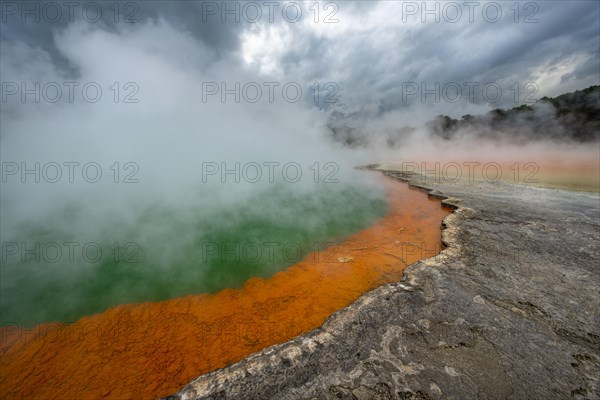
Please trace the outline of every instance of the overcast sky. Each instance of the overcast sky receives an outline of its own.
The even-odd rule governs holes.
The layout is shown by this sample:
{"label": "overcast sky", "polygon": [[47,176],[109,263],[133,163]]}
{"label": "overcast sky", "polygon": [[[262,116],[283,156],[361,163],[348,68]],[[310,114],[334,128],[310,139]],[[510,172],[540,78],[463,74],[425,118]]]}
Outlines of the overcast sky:
{"label": "overcast sky", "polygon": [[[208,64],[221,62],[247,72],[257,82],[297,82],[304,91],[302,99],[318,107],[347,114],[378,116],[417,105],[428,114],[444,112],[457,117],[462,113],[482,111],[498,106],[509,106],[586,87],[600,82],[600,3],[596,1],[474,2],[339,1],[335,2],[237,2],[123,2],[117,11],[112,3],[102,2],[68,7],[59,2],[50,7],[38,2],[19,3],[2,2],[2,44],[5,55],[9,44],[22,43],[46,53],[65,77],[76,78],[81,67],[73,54],[68,54],[61,42],[64,32],[79,24],[86,30],[105,30],[125,36],[148,30],[147,25],[167,25],[172,29],[193,37],[199,48],[207,48],[202,60],[188,60],[201,76]],[[317,82],[321,97],[316,100],[311,86]],[[111,53],[107,51],[99,62],[110,63]],[[240,76],[230,75],[231,81],[240,81]],[[164,38],[156,37],[158,49]]]}

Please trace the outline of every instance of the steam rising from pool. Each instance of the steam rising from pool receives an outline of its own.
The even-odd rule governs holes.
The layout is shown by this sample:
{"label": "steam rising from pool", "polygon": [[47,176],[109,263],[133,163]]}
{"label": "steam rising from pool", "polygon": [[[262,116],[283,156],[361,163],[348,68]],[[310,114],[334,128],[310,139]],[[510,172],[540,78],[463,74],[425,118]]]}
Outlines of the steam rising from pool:
{"label": "steam rising from pool", "polygon": [[[56,45],[77,73],[57,69],[46,51],[17,42],[1,42],[3,80],[15,82],[68,82],[91,83],[104,90],[99,102],[69,101],[66,95],[58,103],[28,101],[3,104],[1,124],[2,189],[1,193],[2,275],[1,300],[2,322],[30,324],[51,320],[70,321],[120,303],[163,299],[241,285],[250,276],[267,276],[297,261],[318,243],[341,237],[367,225],[386,211],[382,188],[353,167],[364,162],[357,154],[333,144],[326,138],[326,117],[312,107],[299,103],[259,101],[255,103],[203,102],[200,95],[203,81],[258,81],[232,59],[217,58],[214,52],[186,33],[158,20],[110,32],[92,24],[73,24],[55,35]],[[244,166],[253,165],[278,165],[271,180],[264,169],[260,180]],[[235,169],[239,162],[238,174],[207,174],[207,165]],[[125,94],[131,94],[131,82],[137,90],[131,103],[122,101]],[[122,91],[115,102],[115,86]],[[283,171],[288,163],[296,167]]]}

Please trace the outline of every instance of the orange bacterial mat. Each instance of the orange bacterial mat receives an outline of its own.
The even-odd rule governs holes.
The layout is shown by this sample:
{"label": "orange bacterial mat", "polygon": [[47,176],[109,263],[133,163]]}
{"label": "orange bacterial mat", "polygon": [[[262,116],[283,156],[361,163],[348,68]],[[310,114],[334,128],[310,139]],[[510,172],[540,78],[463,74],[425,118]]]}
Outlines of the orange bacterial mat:
{"label": "orange bacterial mat", "polygon": [[352,303],[362,294],[383,284],[400,280],[404,267],[418,260],[436,255],[441,249],[441,222],[449,213],[438,200],[430,199],[425,192],[389,178],[379,177],[387,187],[388,213],[369,227],[324,250],[310,254],[306,259],[267,279],[252,278],[239,290],[226,289],[214,294],[193,295],[161,302],[119,305],[102,313],[83,318],[72,324],[47,323],[26,330],[13,326],[3,326],[0,352],[0,395],[5,399],[28,398],[58,399],[137,398],[151,399],[172,394],[197,376],[233,363],[250,354],[318,327],[334,312]]}

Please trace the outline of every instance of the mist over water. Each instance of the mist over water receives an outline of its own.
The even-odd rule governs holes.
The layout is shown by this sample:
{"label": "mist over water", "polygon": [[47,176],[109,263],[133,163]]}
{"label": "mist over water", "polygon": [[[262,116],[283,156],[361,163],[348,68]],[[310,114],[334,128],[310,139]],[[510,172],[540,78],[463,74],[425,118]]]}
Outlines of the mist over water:
{"label": "mist over water", "polygon": [[[479,96],[473,101],[426,101],[420,92],[404,102],[406,84],[419,88],[455,82],[502,83],[504,88],[539,82],[540,96],[598,83],[596,51],[577,37],[598,37],[588,34],[594,25],[579,23],[574,41],[553,42],[565,58],[556,69],[547,69],[548,48],[529,45],[540,57],[520,54],[505,32],[519,30],[519,39],[554,37],[553,15],[562,15],[560,3],[545,2],[539,11],[539,24],[516,24],[510,14],[497,24],[482,20],[435,24],[435,36],[418,15],[389,18],[402,12],[402,2],[340,2],[338,24],[314,24],[308,3],[302,3],[307,17],[296,23],[221,24],[215,19],[209,25],[183,18],[189,11],[184,4],[162,9],[163,3],[153,2],[137,24],[88,23],[83,20],[51,26],[35,45],[20,26],[0,43],[2,80],[28,89],[3,101],[0,121],[2,274],[0,305],[3,322],[31,324],[50,320],[71,321],[120,303],[156,300],[241,286],[249,277],[270,275],[297,261],[320,243],[337,240],[367,225],[385,213],[383,188],[367,174],[353,168],[371,162],[498,162],[509,175],[512,163],[538,163],[541,168],[564,165],[592,178],[579,183],[585,190],[598,183],[598,176],[588,172],[600,165],[597,138],[584,144],[567,140],[549,105],[498,129],[488,129],[487,121],[452,131],[452,137],[434,137],[424,127],[439,112],[456,117],[517,105],[509,90],[497,105]],[[265,90],[255,101],[238,100],[235,94],[206,96],[206,82],[230,89],[250,83]],[[315,102],[314,83],[334,82],[339,101],[325,105],[323,92]],[[305,91],[298,101],[283,100],[282,86],[294,80]],[[472,35],[484,51],[473,62],[471,42],[464,37],[464,26],[487,35]],[[568,12],[593,18],[598,9],[580,1]],[[493,46],[483,44],[493,36],[506,51],[502,60]],[[32,90],[35,84],[50,84],[39,102]],[[276,82],[275,101],[270,101],[265,84]],[[577,57],[567,57],[574,42],[579,45]],[[540,63],[523,67],[534,58]]]}
{"label": "mist over water", "polygon": [[[2,111],[2,253],[1,322],[31,324],[47,321],[71,321],[121,303],[160,300],[194,293],[213,292],[226,287],[240,287],[250,276],[266,277],[302,259],[321,242],[336,240],[370,224],[385,212],[383,188],[355,168],[365,158],[330,142],[325,135],[326,117],[313,107],[300,103],[258,101],[254,104],[216,101],[201,102],[202,81],[255,80],[259,78],[215,58],[213,52],[185,33],[159,20],[114,33],[86,24],[74,24],[54,36],[57,47],[76,68],[78,76],[65,76],[42,50],[22,44],[2,42],[3,80],[18,82],[95,82],[104,92],[97,103],[83,102],[78,88],[71,103],[66,94],[57,102],[7,102]],[[123,90],[128,82],[135,82],[137,103],[114,102],[115,90],[108,89],[117,81],[121,99],[134,89]]]}
{"label": "mist over water", "polygon": [[[220,205],[210,204],[199,194],[197,204],[190,207],[174,207],[159,200],[134,212],[136,216],[128,221],[108,218],[102,223],[89,221],[86,217],[87,204],[62,207],[42,220],[28,221],[15,230],[14,242],[20,249],[5,248],[6,258],[2,271],[2,323],[32,324],[47,321],[71,322],[83,316],[98,312],[122,303],[163,300],[184,295],[218,291],[224,288],[238,288],[250,277],[267,277],[305,258],[313,251],[326,248],[344,236],[368,225],[385,212],[386,206],[379,192],[365,193],[355,188],[320,185],[302,194],[289,187],[278,185],[250,194],[243,204]],[[85,226],[85,231],[78,231],[77,226]]]}

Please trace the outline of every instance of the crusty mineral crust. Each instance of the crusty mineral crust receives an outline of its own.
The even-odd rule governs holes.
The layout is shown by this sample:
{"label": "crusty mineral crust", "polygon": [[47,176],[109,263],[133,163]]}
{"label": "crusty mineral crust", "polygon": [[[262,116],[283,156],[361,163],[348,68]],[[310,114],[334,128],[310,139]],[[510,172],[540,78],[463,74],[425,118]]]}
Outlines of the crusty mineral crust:
{"label": "crusty mineral crust", "polygon": [[457,210],[445,219],[442,240],[448,247],[439,255],[408,267],[401,282],[386,285],[365,294],[350,306],[332,315],[321,327],[280,345],[268,348],[228,367],[197,378],[169,399],[512,399],[599,399],[600,395],[600,203],[599,195],[535,188],[514,184],[459,181],[452,184],[435,182],[418,175],[384,171],[388,175],[425,189]]}

